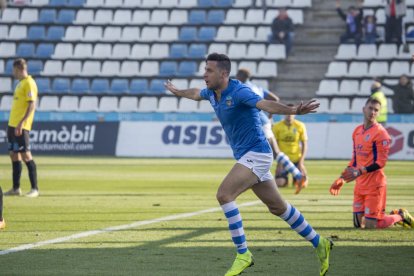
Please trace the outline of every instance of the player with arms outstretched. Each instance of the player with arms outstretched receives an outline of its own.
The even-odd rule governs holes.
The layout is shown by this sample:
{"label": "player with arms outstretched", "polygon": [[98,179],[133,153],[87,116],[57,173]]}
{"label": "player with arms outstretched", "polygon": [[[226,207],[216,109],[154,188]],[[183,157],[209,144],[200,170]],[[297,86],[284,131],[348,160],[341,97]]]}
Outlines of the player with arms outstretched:
{"label": "player with arms outstretched", "polygon": [[355,228],[366,228],[370,229],[379,228],[386,228],[395,224],[404,224],[414,228],[413,219],[406,209],[393,210],[390,215],[385,215],[386,199],[386,177],[383,169],[387,161],[391,140],[387,132],[383,126],[376,121],[381,108],[381,104],[377,99],[369,98],[366,103],[363,109],[364,119],[364,123],[355,129],[352,136],[353,142],[353,156],[347,167],[340,176],[331,186],[330,193],[335,196],[339,195],[340,190],[344,184],[355,180],[353,210],[353,220]]}

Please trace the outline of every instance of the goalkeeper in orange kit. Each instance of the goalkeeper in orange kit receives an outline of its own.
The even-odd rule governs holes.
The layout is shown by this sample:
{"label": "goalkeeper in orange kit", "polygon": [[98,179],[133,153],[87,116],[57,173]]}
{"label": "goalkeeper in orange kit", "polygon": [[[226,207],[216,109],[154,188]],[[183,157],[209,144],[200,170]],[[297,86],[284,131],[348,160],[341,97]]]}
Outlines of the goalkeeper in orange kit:
{"label": "goalkeeper in orange kit", "polygon": [[353,140],[353,156],[347,167],[338,179],[334,181],[330,188],[330,193],[335,196],[339,195],[340,190],[344,184],[356,180],[356,184],[354,188],[353,215],[353,220],[355,228],[386,228],[397,223],[404,226],[414,228],[414,221],[412,217],[406,209],[397,209],[392,211],[390,215],[385,214],[386,198],[386,178],[383,169],[387,161],[391,140],[385,128],[376,121],[378,115],[381,107],[380,101],[370,98],[367,101],[363,109],[364,119],[364,123],[355,129],[352,136]]}

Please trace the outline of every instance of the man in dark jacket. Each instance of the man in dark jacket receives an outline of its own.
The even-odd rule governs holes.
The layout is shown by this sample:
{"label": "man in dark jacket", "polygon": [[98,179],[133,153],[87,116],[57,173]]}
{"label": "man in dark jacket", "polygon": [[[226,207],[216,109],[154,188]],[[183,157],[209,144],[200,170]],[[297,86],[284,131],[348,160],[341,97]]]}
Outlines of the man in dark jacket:
{"label": "man in dark jacket", "polygon": [[350,6],[346,15],[341,8],[340,0],[337,0],[336,3],[337,11],[339,15],[346,23],[346,32],[340,36],[340,44],[346,43],[350,40],[352,40],[358,45],[360,44],[362,39],[363,19],[363,14],[362,3],[360,0],[358,3],[358,8],[354,6]]}
{"label": "man in dark jacket", "polygon": [[271,41],[284,44],[286,48],[286,54],[288,55],[291,49],[292,45],[292,41],[293,31],[294,27],[292,19],[288,16],[287,12],[285,9],[281,9],[278,16],[274,19],[271,26],[272,32],[272,36]]}
{"label": "man in dark jacket", "polygon": [[383,82],[380,83],[384,86],[394,91],[394,95],[392,96],[393,102],[393,109],[394,113],[401,114],[407,114],[414,113],[414,93],[413,86],[411,81],[407,75],[401,75],[398,84],[394,85],[387,84]]}

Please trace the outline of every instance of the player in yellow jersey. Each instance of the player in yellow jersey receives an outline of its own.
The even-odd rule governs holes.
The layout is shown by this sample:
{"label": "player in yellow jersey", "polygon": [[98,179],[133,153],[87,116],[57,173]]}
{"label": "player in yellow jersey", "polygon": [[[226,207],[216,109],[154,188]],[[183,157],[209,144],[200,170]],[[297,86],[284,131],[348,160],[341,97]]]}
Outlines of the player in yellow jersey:
{"label": "player in yellow jersey", "polygon": [[28,169],[28,172],[31,185],[31,191],[25,195],[28,197],[37,197],[39,194],[37,182],[37,169],[30,150],[29,135],[29,131],[31,130],[34,116],[36,103],[38,92],[37,86],[33,78],[28,74],[26,61],[21,58],[14,60],[13,67],[13,75],[15,79],[19,80],[14,92],[11,110],[9,118],[7,134],[8,138],[8,149],[12,163],[13,177],[13,188],[4,194],[7,196],[16,195],[18,196],[22,194],[20,187],[20,180],[22,169],[21,159],[25,162]]}
{"label": "player in yellow jersey", "polygon": [[[282,152],[284,152],[305,177],[307,173],[304,163],[307,150],[307,141],[308,139],[305,125],[301,122],[295,119],[295,115],[285,115],[284,119],[272,126],[272,130],[276,138],[279,147]],[[288,186],[288,175],[290,171],[285,169],[278,163],[275,174],[276,184],[280,187]],[[303,183],[294,182],[296,189],[295,194],[299,193],[301,189],[307,186],[308,182],[307,178]]]}

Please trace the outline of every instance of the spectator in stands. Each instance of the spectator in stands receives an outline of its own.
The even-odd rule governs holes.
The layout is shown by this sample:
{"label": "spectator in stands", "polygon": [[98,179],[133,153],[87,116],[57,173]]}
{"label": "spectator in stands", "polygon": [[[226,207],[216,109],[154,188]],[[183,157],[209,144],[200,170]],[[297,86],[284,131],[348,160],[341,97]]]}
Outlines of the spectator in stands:
{"label": "spectator in stands", "polygon": [[414,93],[413,86],[412,82],[407,75],[401,75],[399,79],[399,83],[395,85],[386,84],[380,80],[378,80],[382,85],[393,90],[394,94],[392,97],[393,103],[392,102],[394,112],[400,114],[407,114],[414,113]]}
{"label": "spectator in stands", "polygon": [[340,36],[340,43],[346,43],[350,40],[352,40],[358,45],[362,42],[363,25],[362,27],[363,21],[363,16],[362,1],[360,0],[358,2],[358,7],[353,6],[349,6],[347,14],[344,13],[341,7],[340,0],[337,0],[336,3],[337,11],[339,15],[346,23],[346,32]]}
{"label": "spectator in stands", "polygon": [[373,15],[367,15],[364,20],[363,32],[364,36],[364,40],[366,44],[375,44],[378,36],[376,29],[376,17]]}
{"label": "spectator in stands", "polygon": [[15,89],[9,119],[7,131],[8,149],[12,164],[12,169],[13,187],[3,195],[7,196],[20,196],[22,193],[20,187],[20,180],[22,169],[22,159],[27,166],[31,187],[31,191],[25,195],[28,197],[37,197],[39,194],[38,190],[36,165],[32,157],[30,148],[29,135],[33,122],[37,98],[38,93],[37,86],[34,80],[28,73],[26,60],[20,58],[13,61],[13,75],[19,82]]}
{"label": "spectator in stands", "polygon": [[377,122],[384,126],[386,125],[387,119],[387,112],[388,114],[387,107],[387,100],[385,95],[382,91],[382,86],[380,82],[376,81],[375,80],[371,86],[371,93],[370,98],[374,99],[380,102],[381,104],[381,108],[379,114],[377,118]]}
{"label": "spectator in stands", "polygon": [[293,33],[294,27],[292,19],[288,16],[287,11],[286,9],[281,9],[278,16],[273,20],[271,27],[272,34],[270,40],[270,42],[279,43],[284,44],[286,48],[286,54],[287,56],[290,52],[292,45]]}
{"label": "spectator in stands", "polygon": [[391,43],[395,40],[398,44],[402,44],[402,36],[403,20],[402,20],[406,13],[406,7],[405,0],[386,0],[385,13],[386,13],[385,36],[385,43]]}

